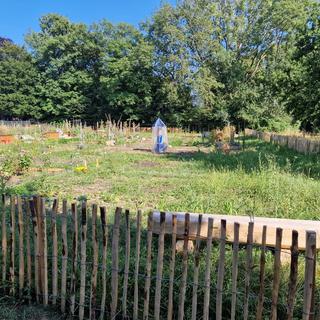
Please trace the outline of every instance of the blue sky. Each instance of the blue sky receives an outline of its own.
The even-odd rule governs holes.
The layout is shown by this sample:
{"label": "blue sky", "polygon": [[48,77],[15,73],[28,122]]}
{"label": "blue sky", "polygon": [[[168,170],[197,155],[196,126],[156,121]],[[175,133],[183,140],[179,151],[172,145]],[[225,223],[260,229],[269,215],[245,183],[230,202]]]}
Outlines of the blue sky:
{"label": "blue sky", "polygon": [[[48,13],[58,13],[66,16],[75,22],[83,22],[89,24],[100,20],[104,18],[114,23],[121,22],[127,22],[138,26],[139,23],[147,18],[156,10],[160,7],[161,0],[1,0],[0,9],[0,36],[9,38],[19,44],[23,43],[24,35],[31,30],[38,30],[38,21],[41,16]],[[174,4],[176,0],[167,0],[165,1]]]}

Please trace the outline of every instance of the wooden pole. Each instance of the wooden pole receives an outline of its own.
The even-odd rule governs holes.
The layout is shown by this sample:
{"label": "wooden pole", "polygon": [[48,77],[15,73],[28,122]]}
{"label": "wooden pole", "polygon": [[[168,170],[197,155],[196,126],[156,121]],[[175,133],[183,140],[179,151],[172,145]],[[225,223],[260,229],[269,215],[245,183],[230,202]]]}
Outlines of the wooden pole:
{"label": "wooden pole", "polygon": [[172,215],[172,237],[171,252],[171,256],[169,270],[170,270],[169,281],[168,305],[168,311],[167,318],[168,320],[172,320],[173,314],[173,291],[174,281],[175,267],[176,249],[177,229],[177,219],[176,215]]}
{"label": "wooden pole", "polygon": [[149,306],[150,294],[151,274],[152,253],[152,239],[153,231],[152,232],[153,225],[153,221],[151,212],[148,217],[148,224],[147,245],[147,251],[146,272],[145,282],[144,295],[144,303],[143,320],[147,320],[149,317]]}
{"label": "wooden pole", "polygon": [[303,320],[309,320],[313,316],[311,313],[313,306],[312,306],[315,281],[315,273],[316,241],[316,232],[312,231],[306,231],[306,242],[305,265],[304,298],[303,316]]}
{"label": "wooden pole", "polygon": [[160,219],[160,232],[158,242],[158,252],[157,263],[156,284],[155,296],[154,307],[154,318],[155,320],[159,320],[160,319],[160,315],[161,293],[162,277],[163,271],[163,265],[164,245],[165,223],[165,216],[166,216],[165,212],[161,212]]}
{"label": "wooden pole", "polygon": [[31,256],[30,237],[30,227],[31,215],[30,204],[28,200],[29,199],[25,199],[26,215],[26,240],[27,260],[27,284],[28,300],[30,304],[31,302],[31,293],[32,275],[32,261]]}
{"label": "wooden pole", "polygon": [[247,241],[246,258],[246,266],[245,283],[245,287],[244,308],[244,320],[248,320],[248,316],[249,310],[248,311],[249,305],[249,298],[250,282],[251,278],[252,262],[252,257],[253,237],[253,230],[254,226],[253,222],[249,222],[248,229]]}
{"label": "wooden pole", "polygon": [[204,300],[203,313],[203,320],[209,320],[209,314],[210,294],[210,286],[211,282],[210,280],[211,272],[211,268],[212,260],[211,262],[212,250],[212,242],[213,226],[213,222],[214,222],[212,218],[209,218],[208,221],[207,243],[206,266],[205,277],[205,282],[204,280],[205,286]]}
{"label": "wooden pole", "polygon": [[10,274],[10,294],[14,296],[15,294],[15,213],[16,209],[15,202],[15,197],[11,195],[10,200],[11,209],[10,212],[10,239],[9,243],[10,247],[10,270],[9,268]]}
{"label": "wooden pole", "polygon": [[7,216],[6,209],[6,195],[2,194],[2,284],[6,289],[7,282],[6,284],[7,278],[7,224],[6,226],[7,221],[6,216]]}
{"label": "wooden pole", "polygon": [[43,246],[42,258],[43,262],[43,269],[42,273],[43,279],[42,283],[43,285],[43,291],[42,289],[43,295],[43,304],[46,305],[48,304],[48,270],[47,249],[47,235],[46,216],[45,199],[41,197],[41,209],[40,213],[41,219],[41,225],[42,235],[41,235]]}
{"label": "wooden pole", "polygon": [[141,212],[139,209],[137,213],[136,230],[136,244],[135,248],[136,250],[135,259],[135,263],[134,284],[134,295],[133,316],[133,320],[138,320],[138,310],[139,292],[138,288],[139,282],[139,273],[140,253],[141,233]]}
{"label": "wooden pole", "polygon": [[66,294],[67,272],[68,253],[67,234],[67,201],[63,199],[62,216],[61,232],[62,234],[62,249],[61,253],[62,257],[61,282],[61,304],[60,308],[62,313],[66,313]]}
{"label": "wooden pole", "polygon": [[188,251],[189,233],[189,229],[190,217],[189,213],[185,213],[185,227],[184,234],[183,255],[183,266],[181,280],[181,285],[179,297],[178,314],[178,320],[183,320],[184,318],[184,309],[185,301],[186,289],[187,281],[188,261]]}
{"label": "wooden pole", "polygon": [[107,250],[108,234],[108,230],[106,222],[106,208],[104,207],[100,207],[100,214],[102,230],[103,239],[102,244],[103,244],[102,261],[102,294],[101,303],[100,320],[104,319],[106,300],[106,294],[107,290],[106,281],[107,277],[106,272],[107,272],[106,268]]}
{"label": "wooden pole", "polygon": [[54,199],[53,203],[51,219],[51,226],[52,248],[52,305],[56,305],[57,298],[58,292],[58,249],[57,236],[57,232],[56,219],[58,211],[58,199]]}
{"label": "wooden pole", "polygon": [[259,292],[257,309],[256,316],[256,320],[262,320],[263,312],[264,299],[265,285],[265,265],[266,259],[265,255],[266,251],[266,240],[267,226],[263,226],[262,241],[261,251],[260,260],[260,265],[259,286]]}
{"label": "wooden pole", "polygon": [[276,232],[276,242],[274,260],[274,271],[273,286],[272,295],[271,316],[271,320],[277,320],[277,311],[278,299],[280,283],[280,279],[281,257],[281,251],[282,233],[282,229],[277,227]]}
{"label": "wooden pole", "polygon": [[199,215],[198,220],[197,228],[196,241],[195,251],[194,256],[195,254],[194,261],[194,273],[193,282],[192,303],[192,313],[191,318],[192,320],[196,320],[197,318],[197,304],[199,279],[199,273],[200,253],[200,247],[201,241],[200,236],[202,221],[202,215]]}
{"label": "wooden pole", "polygon": [[237,288],[238,272],[238,268],[239,248],[239,234],[240,224],[236,222],[235,224],[234,222],[234,238],[233,247],[232,268],[232,290],[231,311],[231,315],[230,320],[235,320],[236,309],[237,293]]}
{"label": "wooden pole", "polygon": [[80,289],[79,306],[79,320],[83,320],[84,316],[85,291],[86,279],[86,253],[87,231],[87,205],[86,201],[82,201],[81,216],[81,253],[80,251],[81,259]]}
{"label": "wooden pole", "polygon": [[216,304],[216,320],[221,320],[222,318],[222,307],[223,301],[222,297],[223,289],[223,285],[225,268],[224,263],[225,265],[225,256],[226,234],[226,220],[221,220],[220,239],[220,253],[218,271],[217,285]]}
{"label": "wooden pole", "polygon": [[25,273],[24,268],[24,229],[23,216],[22,201],[20,196],[17,197],[18,217],[18,221],[19,241],[19,294],[20,300],[23,296],[24,282]]}
{"label": "wooden pole", "polygon": [[122,209],[120,208],[116,208],[114,219],[113,233],[112,242],[112,264],[111,287],[111,319],[113,319],[116,315],[117,311],[118,299],[118,293],[119,271],[119,247],[120,225],[120,220]]}
{"label": "wooden pole", "polygon": [[72,252],[72,272],[70,290],[70,311],[72,316],[76,315],[75,314],[75,304],[77,276],[77,272],[78,250],[78,216],[77,205],[76,203],[72,203],[71,205],[73,228]]}
{"label": "wooden pole", "polygon": [[289,287],[288,289],[287,310],[287,320],[293,320],[293,316],[295,297],[296,292],[297,288],[298,266],[298,259],[299,255],[298,244],[298,232],[294,230],[292,232],[291,261],[290,266]]}

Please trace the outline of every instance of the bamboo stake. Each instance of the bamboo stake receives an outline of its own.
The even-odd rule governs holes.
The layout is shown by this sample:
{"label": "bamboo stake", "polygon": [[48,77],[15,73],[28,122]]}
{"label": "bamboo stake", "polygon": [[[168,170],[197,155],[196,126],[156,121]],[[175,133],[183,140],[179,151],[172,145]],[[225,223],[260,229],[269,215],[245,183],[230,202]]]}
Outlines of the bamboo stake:
{"label": "bamboo stake", "polygon": [[7,277],[6,272],[7,274],[7,240],[6,217],[7,213],[6,212],[6,197],[3,193],[2,198],[2,284],[4,287],[5,288],[7,284],[6,283]]}
{"label": "bamboo stake", "polygon": [[159,320],[160,319],[160,315],[161,293],[162,277],[163,271],[163,265],[164,245],[165,223],[165,219],[166,215],[165,212],[161,212],[160,217],[160,231],[158,241],[158,252],[157,263],[156,284],[155,296],[154,307],[154,316],[155,320]]}
{"label": "bamboo stake", "polygon": [[138,320],[138,298],[139,292],[138,288],[139,280],[139,273],[140,253],[141,232],[141,212],[139,209],[137,213],[136,230],[136,243],[135,250],[136,248],[135,263],[134,286],[134,295],[133,316],[133,320]]}
{"label": "bamboo stake", "polygon": [[147,252],[146,273],[145,281],[144,296],[144,305],[143,320],[147,320],[149,317],[149,306],[150,294],[151,274],[152,253],[152,245],[153,225],[152,214],[150,213],[148,217],[148,224],[147,245]]}
{"label": "bamboo stake", "polygon": [[281,259],[280,261],[281,255],[281,251],[282,233],[282,229],[277,227],[276,232],[276,242],[274,260],[274,271],[273,286],[272,295],[271,316],[271,320],[277,320],[277,312],[278,298],[280,282],[280,277]]}
{"label": "bamboo stake", "polygon": [[111,294],[112,298],[111,305],[111,319],[113,319],[116,315],[117,311],[118,297],[118,284],[119,280],[118,276],[119,264],[119,250],[120,222],[120,218],[122,210],[121,208],[116,208],[116,210],[114,218],[113,235],[112,242],[112,265],[111,288]]}
{"label": "bamboo stake", "polygon": [[197,301],[199,274],[200,253],[200,245],[201,241],[200,236],[202,221],[202,215],[199,215],[198,220],[197,228],[196,241],[195,251],[194,264],[194,272],[193,283],[192,304],[192,313],[191,318],[192,320],[196,320],[197,318]]}
{"label": "bamboo stake", "polygon": [[96,295],[97,285],[98,263],[98,240],[96,227],[97,221],[97,205],[93,203],[92,210],[92,235],[93,257],[93,264],[91,280],[91,287],[90,300],[89,309],[90,319],[95,320],[96,318]]}
{"label": "bamboo stake", "polygon": [[265,255],[266,251],[266,240],[267,226],[263,226],[262,238],[262,242],[260,260],[260,265],[259,286],[259,292],[257,309],[256,316],[256,320],[262,320],[263,312],[264,299],[265,287],[265,265],[266,259]]}
{"label": "bamboo stake", "polygon": [[58,249],[57,236],[57,232],[56,219],[58,211],[58,200],[54,199],[52,210],[51,221],[51,225],[52,247],[52,298],[52,304],[55,305],[57,300],[58,290]]}
{"label": "bamboo stake", "polygon": [[297,288],[298,266],[298,259],[299,255],[298,244],[298,232],[294,230],[292,232],[291,259],[290,268],[289,286],[288,290],[287,309],[287,320],[292,320],[293,318],[294,304],[295,300],[295,296]]}
{"label": "bamboo stake", "polygon": [[220,239],[220,253],[218,271],[217,285],[216,306],[216,320],[221,320],[222,318],[222,307],[223,299],[222,301],[223,285],[225,268],[224,263],[225,265],[225,255],[226,233],[226,220],[221,220]]}
{"label": "bamboo stake", "polygon": [[305,266],[304,299],[303,316],[303,320],[308,320],[313,318],[312,312],[313,308],[312,303],[313,305],[313,298],[315,282],[315,273],[316,241],[316,232],[312,231],[306,231],[306,245],[305,262]]}
{"label": "bamboo stake", "polygon": [[245,290],[244,311],[244,320],[248,319],[249,296],[250,282],[251,278],[252,262],[252,256],[253,236],[253,230],[254,226],[253,222],[249,222],[247,239],[246,260],[246,264],[245,285]]}
{"label": "bamboo stake", "polygon": [[47,235],[46,228],[47,230],[46,223],[46,218],[45,199],[41,197],[41,225],[42,235],[43,251],[42,255],[43,265],[43,270],[42,274],[43,278],[43,299],[44,305],[48,305],[48,271],[47,250]]}
{"label": "bamboo stake", "polygon": [[9,240],[10,248],[10,270],[9,268],[10,274],[10,283],[11,285],[10,290],[10,294],[14,296],[15,294],[15,213],[16,209],[15,204],[15,197],[11,195],[10,200],[11,209],[10,216],[10,242]]}
{"label": "bamboo stake", "polygon": [[176,248],[177,228],[177,219],[176,215],[172,215],[172,236],[171,255],[170,264],[169,271],[170,269],[169,283],[168,304],[168,309],[167,320],[172,320],[173,314],[173,292],[174,280],[175,268]]}
{"label": "bamboo stake", "polygon": [[71,206],[72,215],[73,221],[73,230],[72,261],[72,273],[70,289],[70,311],[72,316],[76,315],[75,314],[75,300],[76,292],[77,274],[77,270],[78,248],[78,216],[77,207],[76,203],[72,203]]}
{"label": "bamboo stake", "polygon": [[205,288],[204,299],[203,316],[203,320],[209,320],[209,313],[210,293],[210,278],[211,266],[212,260],[211,262],[212,252],[212,243],[213,223],[213,219],[209,217],[208,222],[207,243],[206,267],[205,276]]}
{"label": "bamboo stake", "polygon": [[61,280],[61,304],[60,308],[62,313],[65,313],[66,309],[66,293],[67,271],[68,248],[67,241],[67,201],[63,199],[62,218],[62,223],[61,227],[62,237],[62,252],[61,250],[62,258]]}
{"label": "bamboo stake", "polygon": [[25,200],[26,214],[26,240],[27,260],[27,284],[28,300],[30,304],[31,302],[31,292],[32,274],[32,262],[31,257],[30,238],[30,226],[31,214],[30,205],[28,200]]}
{"label": "bamboo stake", "polygon": [[81,258],[81,264],[80,285],[80,289],[79,308],[79,320],[83,320],[84,316],[85,291],[86,277],[86,253],[87,231],[87,205],[86,201],[82,201],[81,224],[81,254],[80,252]]}
{"label": "bamboo stake", "polygon": [[240,224],[236,222],[234,224],[234,237],[233,248],[232,269],[232,291],[231,312],[231,320],[235,320],[236,309],[237,293],[237,288],[238,272],[238,268],[239,248],[239,234]]}
{"label": "bamboo stake", "polygon": [[123,319],[127,319],[127,299],[128,279],[129,275],[130,255],[130,242],[131,238],[130,233],[130,219],[129,210],[125,211],[126,231],[126,236],[125,257],[125,261],[124,276],[123,287],[122,308],[122,313]]}
{"label": "bamboo stake", "polygon": [[18,220],[19,240],[19,295],[20,299],[21,299],[23,295],[24,283],[24,233],[22,205],[22,201],[20,196],[17,197],[18,215]]}
{"label": "bamboo stake", "polygon": [[100,320],[104,319],[105,310],[106,298],[106,289],[107,291],[106,282],[106,278],[107,280],[106,273],[106,267],[107,251],[108,231],[107,225],[106,222],[106,208],[104,207],[100,207],[100,214],[102,230],[103,239],[103,243],[102,264],[102,294],[101,303]]}
{"label": "bamboo stake", "polygon": [[181,286],[179,298],[178,316],[178,320],[183,320],[184,318],[184,309],[186,290],[187,279],[188,263],[188,252],[189,232],[189,228],[190,216],[187,212],[185,215],[185,227],[184,234],[183,255],[183,266],[181,282]]}

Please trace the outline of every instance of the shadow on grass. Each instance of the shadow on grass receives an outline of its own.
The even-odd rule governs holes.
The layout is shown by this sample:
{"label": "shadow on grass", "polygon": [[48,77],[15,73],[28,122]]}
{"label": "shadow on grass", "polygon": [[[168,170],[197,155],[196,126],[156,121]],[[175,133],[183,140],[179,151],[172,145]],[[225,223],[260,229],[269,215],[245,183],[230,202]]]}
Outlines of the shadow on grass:
{"label": "shadow on grass", "polygon": [[209,153],[199,151],[174,154],[175,153],[169,153],[165,155],[169,160],[186,161],[199,161],[199,162],[203,168],[213,169],[221,171],[242,169],[247,173],[266,170],[275,169],[293,174],[303,174],[311,178],[320,179],[320,155],[305,155],[294,151],[287,148],[267,143],[254,139],[247,138],[245,142],[245,149],[236,152],[232,152],[228,155],[218,151]]}

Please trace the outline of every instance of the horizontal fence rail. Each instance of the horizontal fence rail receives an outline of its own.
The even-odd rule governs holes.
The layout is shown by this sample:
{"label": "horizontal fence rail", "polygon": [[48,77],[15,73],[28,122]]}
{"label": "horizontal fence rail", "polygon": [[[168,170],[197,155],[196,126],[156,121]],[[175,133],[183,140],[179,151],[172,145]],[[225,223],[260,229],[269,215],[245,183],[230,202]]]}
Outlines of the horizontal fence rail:
{"label": "horizontal fence rail", "polygon": [[[267,247],[268,226],[264,225],[261,232],[261,241],[258,245],[254,240],[256,236],[254,222],[247,222],[246,243],[240,242],[239,222],[233,222],[233,244],[228,243],[228,219],[217,221],[212,217],[198,215],[195,228],[190,214],[186,213],[183,220],[183,233],[178,231],[182,216],[170,215],[170,233],[167,233],[168,221],[164,212],[159,213],[159,221],[155,221],[151,213],[146,220],[141,211],[135,213],[117,208],[114,213],[108,212],[106,208],[84,202],[71,202],[47,199],[36,196],[31,198],[3,195],[1,199],[1,296],[10,295],[22,301],[56,306],[63,313],[81,319],[271,319],[319,319],[319,293],[316,275],[318,271],[317,251],[317,235],[315,231],[307,231],[305,235],[305,252],[300,252],[298,246],[300,234],[293,229],[290,250],[285,251],[290,257],[287,264],[281,264],[283,228],[276,228],[274,248]],[[156,233],[154,227],[155,223],[159,224]],[[217,223],[220,228],[216,236]]]}

